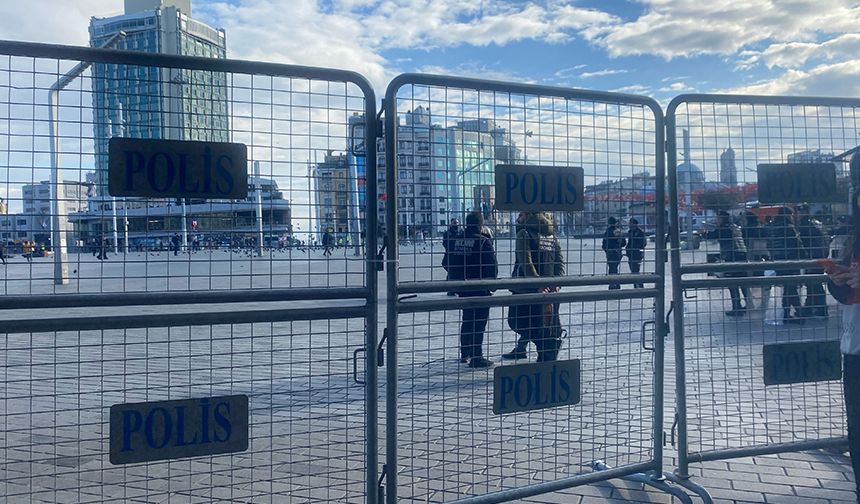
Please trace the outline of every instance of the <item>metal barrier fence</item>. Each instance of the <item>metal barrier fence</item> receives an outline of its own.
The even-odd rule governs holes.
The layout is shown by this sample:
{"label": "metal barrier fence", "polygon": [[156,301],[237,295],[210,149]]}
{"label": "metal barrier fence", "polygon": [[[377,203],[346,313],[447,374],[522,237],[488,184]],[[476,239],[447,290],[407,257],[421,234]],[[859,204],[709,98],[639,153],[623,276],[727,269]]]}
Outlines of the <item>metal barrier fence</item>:
{"label": "metal barrier fence", "polygon": [[673,479],[711,501],[707,491],[690,480],[689,464],[765,454],[773,454],[846,444],[838,339],[842,336],[839,308],[824,292],[824,271],[816,259],[832,257],[835,261],[844,249],[851,195],[847,158],[857,142],[859,100],[814,98],[701,95],[683,95],[672,100],[667,113],[667,146],[670,175],[671,228],[677,413],[678,469]]}
{"label": "metal barrier fence", "polygon": [[[665,218],[657,203],[664,199],[662,111],[654,101],[644,97],[428,75],[400,75],[390,84],[385,98],[386,182],[382,226],[387,234],[388,298],[386,345],[386,502],[503,502],[616,477],[631,477],[662,488],[688,503],[690,497],[651,476],[662,474],[663,334],[663,298],[664,284],[663,239],[648,244],[641,273],[637,274],[608,275],[601,237],[610,216],[622,220],[635,216],[648,234],[664,235]],[[576,405],[494,415],[494,372],[514,371],[526,362],[522,359],[503,366],[499,355],[514,348],[518,337],[506,324],[509,307],[556,304],[565,334],[558,361],[578,360],[581,367],[581,402]],[[500,166],[559,167],[565,175],[583,168],[583,212],[555,212],[553,225],[567,272],[554,278],[510,279],[515,254],[516,212],[499,210],[502,195],[494,193],[494,174]],[[453,218],[464,221],[471,211],[481,212],[498,260],[498,280],[448,281],[442,265],[446,247],[455,247],[444,232]],[[460,324],[463,317],[475,320],[479,331],[487,317],[482,356],[495,361],[495,371],[461,361]],[[495,290],[493,296],[453,297],[477,289]],[[529,220],[524,225],[537,235],[540,222]],[[540,288],[562,286],[559,293],[540,293]],[[536,353],[527,346],[525,352],[533,361]]]}
{"label": "metal barrier fence", "polygon": [[[116,502],[166,500],[349,502],[377,502],[377,353],[368,351],[361,377],[354,361],[356,350],[377,346],[376,223],[376,97],[365,78],[346,71],[115,50],[139,47],[136,33],[118,35],[105,42],[113,50],[0,42],[0,144],[4,166],[0,174],[0,192],[9,214],[0,216],[5,266],[0,272],[3,332],[0,497],[11,502]],[[243,199],[115,197],[108,192],[108,144],[113,137],[235,143],[247,145],[248,196]],[[187,459],[120,464],[110,462],[108,436],[114,427],[112,406],[131,403],[227,396],[247,396],[248,449]],[[183,445],[182,420],[168,420],[165,408],[154,410],[165,416],[160,428],[146,424],[147,436],[167,442],[172,431]],[[217,405],[201,413],[202,425],[220,429],[230,405]],[[122,418],[133,433],[136,412]],[[211,440],[205,428],[188,438]]]}

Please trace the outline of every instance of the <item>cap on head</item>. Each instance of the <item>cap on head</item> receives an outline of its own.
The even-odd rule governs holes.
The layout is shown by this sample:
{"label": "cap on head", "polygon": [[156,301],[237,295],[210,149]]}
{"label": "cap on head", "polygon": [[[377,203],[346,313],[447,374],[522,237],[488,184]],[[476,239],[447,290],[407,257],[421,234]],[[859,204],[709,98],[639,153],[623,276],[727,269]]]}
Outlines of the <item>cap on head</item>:
{"label": "cap on head", "polygon": [[466,219],[466,227],[481,229],[483,226],[483,215],[478,211],[474,211],[467,214]]}
{"label": "cap on head", "polygon": [[720,217],[730,217],[730,215],[727,211],[723,210],[719,210],[716,214]]}
{"label": "cap on head", "polygon": [[638,220],[634,218],[630,218],[628,222],[629,222],[630,225],[637,225],[639,224]]}
{"label": "cap on head", "polygon": [[613,217],[609,217],[607,221],[609,225],[613,225],[617,224],[617,220]]}

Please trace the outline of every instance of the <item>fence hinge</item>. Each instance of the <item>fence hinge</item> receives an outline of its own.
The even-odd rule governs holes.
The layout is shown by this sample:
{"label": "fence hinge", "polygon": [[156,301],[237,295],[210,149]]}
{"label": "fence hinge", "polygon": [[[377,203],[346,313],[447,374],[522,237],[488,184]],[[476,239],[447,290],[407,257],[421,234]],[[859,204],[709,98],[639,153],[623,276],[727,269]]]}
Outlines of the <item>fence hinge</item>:
{"label": "fence hinge", "polygon": [[377,367],[384,367],[385,363],[385,353],[383,347],[385,342],[388,337],[388,329],[387,327],[383,329],[383,335],[380,341],[376,350],[377,352]]}
{"label": "fence hinge", "polygon": [[676,431],[678,426],[679,420],[679,414],[675,413],[674,421],[672,426],[671,429],[671,444],[674,448],[676,445]]}
{"label": "fence hinge", "polygon": [[382,247],[378,252],[376,256],[376,270],[379,272],[384,271],[385,261],[384,256],[385,258],[385,254],[387,243],[383,243]]}
{"label": "fence hinge", "polygon": [[383,98],[381,101],[381,106],[376,116],[377,125],[377,138],[384,138],[384,124],[382,118],[385,108],[385,101]]}
{"label": "fence hinge", "polygon": [[379,504],[385,504],[385,490],[384,481],[386,477],[387,473],[387,465],[383,464],[380,476],[378,480],[378,493],[377,498]]}

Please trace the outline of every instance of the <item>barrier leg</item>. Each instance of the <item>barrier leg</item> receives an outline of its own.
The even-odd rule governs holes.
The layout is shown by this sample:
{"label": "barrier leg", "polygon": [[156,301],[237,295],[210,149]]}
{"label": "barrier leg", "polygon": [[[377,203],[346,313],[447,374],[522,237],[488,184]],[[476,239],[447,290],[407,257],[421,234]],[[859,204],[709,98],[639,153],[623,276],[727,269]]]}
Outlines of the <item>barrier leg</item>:
{"label": "barrier leg", "polygon": [[[682,504],[693,504],[692,498],[682,490],[672,486],[662,479],[654,478],[651,474],[638,473],[632,475],[626,476],[621,479],[640,483],[655,488],[671,495],[679,499]],[[611,469],[608,465],[600,460],[592,462],[591,466],[594,470],[601,471]],[[711,501],[709,504],[713,504]]]}
{"label": "barrier leg", "polygon": [[697,495],[701,498],[704,504],[713,504],[713,500],[708,491],[703,487],[695,483],[688,478],[681,477],[674,474],[667,473],[663,475],[665,478],[682,487],[683,487]]}

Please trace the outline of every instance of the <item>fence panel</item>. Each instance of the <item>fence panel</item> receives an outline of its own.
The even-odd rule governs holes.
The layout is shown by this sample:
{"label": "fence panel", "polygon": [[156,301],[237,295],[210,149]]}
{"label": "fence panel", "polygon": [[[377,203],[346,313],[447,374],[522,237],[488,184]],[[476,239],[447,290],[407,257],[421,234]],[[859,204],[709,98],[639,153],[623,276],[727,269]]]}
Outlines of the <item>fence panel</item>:
{"label": "fence panel", "polygon": [[[656,202],[663,201],[662,112],[649,98],[426,75],[403,75],[391,82],[386,97],[386,187],[382,225],[388,236],[388,282],[386,502],[501,502],[614,477],[661,471],[662,453],[655,431],[662,432],[662,349],[663,313],[663,240],[648,241],[640,274],[631,274],[625,261],[622,276],[610,276],[601,244],[608,217],[616,217],[627,234],[627,220],[635,217],[646,234],[663,236],[663,214]],[[558,357],[559,362],[578,359],[581,366],[581,402],[576,405],[497,415],[493,413],[495,370],[514,370],[528,360],[499,360],[517,344],[517,336],[508,326],[509,305],[558,302],[561,324],[567,335]],[[558,278],[512,281],[518,210],[503,210],[494,175],[502,166],[541,167],[559,168],[564,176],[583,170],[583,210],[554,212],[554,227],[567,272]],[[484,281],[494,296],[458,297],[453,293],[475,289],[476,281],[448,281],[443,264],[447,230],[453,218],[464,224],[469,212],[480,211],[496,252],[500,280]],[[495,363],[495,369],[477,369],[460,360],[461,309],[471,309],[480,322],[482,309],[489,310],[482,355]],[[559,294],[540,294],[539,287],[563,286]],[[536,351],[527,345],[525,358],[534,363]]]}
{"label": "fence panel", "polygon": [[[138,47],[134,33],[113,40],[112,50],[0,42],[0,144],[5,167],[0,172],[0,195],[4,209],[0,222],[6,266],[0,272],[0,307],[3,318],[3,460],[0,493],[5,500],[40,502],[123,502],[132,501],[377,502],[376,352],[359,352],[376,346],[377,305],[376,268],[366,260],[376,255],[376,212],[366,212],[366,191],[376,195],[376,99],[366,79],[351,72],[210,58],[174,56],[113,50]],[[243,452],[114,466],[108,456],[109,411],[112,405],[239,394],[249,397],[249,448]],[[108,145],[116,137],[137,140],[173,140],[241,144],[247,147],[248,197],[233,199],[118,197],[108,191]],[[180,181],[189,195],[196,187],[220,184],[224,160],[203,153],[202,166],[213,166],[212,179]],[[180,157],[173,172],[162,153],[155,173],[186,173]]]}
{"label": "fence panel", "polygon": [[[850,197],[849,150],[856,147],[860,101],[816,98],[684,95],[672,101],[667,116],[668,155],[672,220],[672,262],[679,439],[679,476],[687,478],[689,463],[824,447],[845,443],[845,422],[838,349],[835,345],[841,337],[840,307],[825,293],[823,271],[815,259],[831,257],[838,262],[849,230]],[[814,343],[811,354],[791,343]]]}

